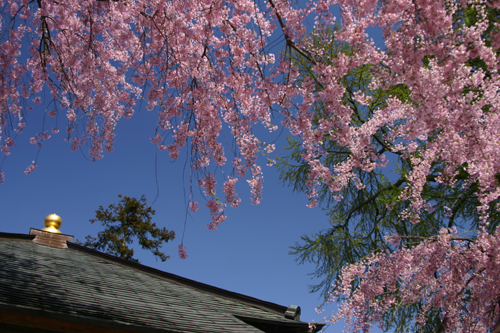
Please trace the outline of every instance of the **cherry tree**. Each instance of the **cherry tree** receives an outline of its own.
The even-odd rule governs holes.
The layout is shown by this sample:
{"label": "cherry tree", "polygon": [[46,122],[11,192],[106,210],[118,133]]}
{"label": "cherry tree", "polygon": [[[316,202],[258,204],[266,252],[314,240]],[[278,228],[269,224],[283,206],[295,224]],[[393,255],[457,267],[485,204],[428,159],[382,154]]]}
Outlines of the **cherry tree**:
{"label": "cherry tree", "polygon": [[[339,314],[345,315],[355,331],[366,330],[390,309],[418,302],[424,304],[415,320],[419,323],[428,311],[439,311],[445,331],[485,331],[498,317],[500,293],[492,281],[498,276],[498,234],[488,226],[500,194],[499,43],[498,0],[479,1],[409,0],[314,0],[297,7],[292,1],[208,0],[194,1],[132,0],[102,1],[2,0],[1,7],[0,91],[0,150],[8,156],[17,140],[27,139],[39,146],[60,130],[43,128],[31,139],[22,136],[30,108],[54,118],[67,117],[66,138],[72,151],[89,144],[89,155],[95,160],[112,151],[117,121],[132,117],[138,100],[144,101],[148,110],[158,112],[158,126],[150,141],[177,159],[181,148],[189,146],[191,169],[197,173],[212,219],[208,227],[214,229],[225,219],[224,206],[239,206],[234,183],[247,176],[254,204],[261,200],[263,173],[257,157],[275,149],[257,138],[253,129],[260,125],[272,131],[285,126],[300,142],[311,171],[307,183],[311,207],[317,204],[318,190],[325,185],[335,196],[351,183],[361,189],[365,186],[354,170],[359,169],[369,173],[388,166],[387,153],[398,153],[412,164],[396,202],[407,202],[409,207],[400,213],[401,223],[419,224],[422,212],[433,209],[433,203],[421,195],[429,174],[443,186],[456,187],[458,176],[464,176],[463,191],[474,187],[480,226],[472,237],[463,239],[446,228],[412,246],[397,245],[398,236],[390,236],[395,245],[392,251],[378,253],[344,269],[335,298],[348,298]],[[371,91],[404,87],[408,97],[389,96],[384,104],[371,111],[363,123],[356,122],[353,110],[342,101],[346,89],[342,81],[350,72],[365,65],[370,67]],[[329,37],[348,45],[350,52],[339,52],[330,62],[323,50],[312,45],[308,36],[311,30],[326,41]],[[326,167],[320,157],[329,154],[324,148],[325,137],[343,147],[350,154],[332,167]],[[304,77],[290,58],[295,52],[311,62],[312,77]],[[371,26],[382,30],[385,48],[378,48],[367,32]],[[374,96],[357,91],[355,100],[366,107]],[[334,8],[340,9],[340,29],[330,32],[335,23]],[[224,199],[219,199],[217,180],[223,184]],[[272,50],[277,41],[283,42],[282,52]],[[225,131],[231,135],[229,147],[224,145]],[[199,208],[198,201],[189,203],[193,212]],[[31,173],[37,166],[34,161],[25,172]],[[313,107],[322,104],[320,117]],[[393,278],[381,273],[391,271]]]}

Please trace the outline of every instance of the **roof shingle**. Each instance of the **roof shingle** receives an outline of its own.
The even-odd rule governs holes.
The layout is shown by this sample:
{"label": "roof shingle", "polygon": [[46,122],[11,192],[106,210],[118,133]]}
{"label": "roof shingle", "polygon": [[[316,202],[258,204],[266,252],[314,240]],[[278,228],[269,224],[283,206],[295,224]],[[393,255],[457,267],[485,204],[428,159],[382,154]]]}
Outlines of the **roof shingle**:
{"label": "roof shingle", "polygon": [[12,234],[0,234],[0,310],[23,313],[28,313],[74,321],[79,318],[84,318],[98,326],[117,327],[139,332],[190,332],[195,333],[218,332],[270,332],[278,328],[280,332],[309,332],[307,323],[284,318],[286,307],[207,285],[148,267],[116,258],[69,242],[67,250],[33,243],[29,237],[18,237]]}

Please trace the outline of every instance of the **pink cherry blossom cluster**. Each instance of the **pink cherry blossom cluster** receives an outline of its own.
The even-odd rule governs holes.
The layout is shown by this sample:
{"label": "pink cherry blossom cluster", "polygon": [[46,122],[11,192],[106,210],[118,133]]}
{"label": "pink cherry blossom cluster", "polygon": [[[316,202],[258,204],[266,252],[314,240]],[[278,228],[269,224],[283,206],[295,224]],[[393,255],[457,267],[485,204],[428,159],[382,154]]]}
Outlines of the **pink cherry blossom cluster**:
{"label": "pink cherry blossom cluster", "polygon": [[216,230],[220,223],[221,223],[227,218],[224,214],[224,209],[225,205],[220,201],[214,198],[213,198],[209,200],[208,201],[206,205],[209,210],[209,212],[211,216],[212,221],[207,224],[209,230]]}
{"label": "pink cherry blossom cluster", "polygon": [[238,179],[236,178],[231,178],[224,182],[223,191],[225,194],[225,199],[227,203],[231,205],[231,207],[236,208],[237,208],[239,204],[241,201],[241,199],[237,197],[237,193],[235,191],[235,186]]}
{"label": "pink cherry blossom cluster", "polygon": [[[216,189],[217,182],[213,174],[208,173],[203,179],[198,182],[198,186],[202,187],[206,197],[210,197],[206,205],[209,211],[212,221],[209,223],[207,225],[210,230],[216,230],[220,223],[221,223],[227,218],[224,214],[225,204],[219,200],[217,196]],[[232,200],[238,200],[233,197],[236,195],[234,191],[234,182],[225,182],[223,189],[226,194],[226,198],[232,197]],[[198,204],[194,202],[190,204],[191,211],[196,212],[198,208]]]}
{"label": "pink cherry blossom cluster", "polygon": [[[382,128],[391,130],[386,133],[387,149],[411,157],[414,165],[401,199],[413,201],[408,215],[413,222],[419,222],[419,211],[428,205],[420,197],[423,180],[434,160],[446,164],[441,179],[452,181],[455,170],[467,162],[471,181],[480,183],[481,199],[485,207],[499,195],[495,185],[499,162],[483,158],[498,154],[498,141],[494,138],[498,122],[498,60],[493,48],[498,46],[499,31],[489,34],[490,46],[483,36],[487,27],[484,6],[495,6],[494,2],[472,1],[470,5],[478,7],[479,24],[455,28],[452,17],[461,4],[417,3],[401,0],[386,3],[325,0],[309,2],[303,9],[296,9],[287,0],[263,1],[261,8],[250,1],[210,1],[188,5],[178,1],[165,3],[148,0],[120,2],[106,1],[81,1],[69,4],[48,0],[37,2],[8,0],[4,8],[4,19],[12,17],[11,23],[1,22],[6,33],[2,41],[2,92],[0,124],[2,151],[7,152],[8,128],[16,128],[14,120],[24,125],[21,98],[29,98],[36,104],[43,102],[38,95],[44,87],[48,88],[61,109],[66,110],[72,151],[90,141],[90,154],[93,159],[101,159],[103,151],[112,152],[116,122],[123,117],[131,117],[136,98],[146,96],[148,110],[159,110],[159,130],[172,131],[173,144],[160,144],[169,137],[158,132],[152,141],[176,160],[180,149],[190,141],[195,157],[193,168],[207,168],[213,160],[217,166],[225,166],[227,156],[219,137],[228,124],[237,148],[232,161],[239,161],[238,177],[248,170],[252,170],[251,186],[254,204],[259,201],[262,176],[256,162],[259,151],[272,151],[271,145],[264,147],[252,131],[253,125],[259,122],[271,130],[277,129],[271,122],[269,106],[281,108],[286,126],[303,140],[307,158],[313,168],[309,181],[311,206],[315,206],[316,186],[326,182],[333,192],[341,191],[351,180],[363,187],[352,171],[355,167],[368,171],[387,165],[385,156],[372,148],[370,138]],[[404,103],[395,98],[387,100],[387,106],[376,111],[371,120],[359,127],[351,122],[352,110],[341,102],[345,89],[339,79],[359,65],[379,65],[373,75],[373,90],[403,83],[411,92],[411,102]],[[356,51],[353,55],[339,54],[333,65],[322,61],[323,53],[308,42],[304,19],[309,15],[316,15],[315,28],[319,33],[334,22],[329,10],[334,6],[342,7],[341,29],[335,33],[334,39],[350,44]],[[307,56],[314,65],[313,72],[324,88],[316,93],[313,81],[306,79],[296,85],[299,74],[286,58],[277,59],[268,52],[267,38],[273,34],[277,26],[281,28],[288,46]],[[349,149],[351,157],[331,171],[315,158],[323,153],[322,140],[326,134]],[[386,50],[381,50],[370,40],[367,30],[371,25],[383,28]],[[464,63],[475,56],[483,59],[488,68],[471,71]],[[311,105],[321,103],[326,106],[324,118],[315,124]],[[22,41],[33,36],[29,56],[24,64],[21,60]],[[363,104],[369,103],[370,97],[357,94],[356,99]]]}
{"label": "pink cherry blossom cluster", "polygon": [[199,208],[199,203],[197,202],[190,202],[189,206],[190,210],[191,211],[195,213],[196,213]]}
{"label": "pink cherry blossom cluster", "polygon": [[185,246],[181,245],[178,246],[179,257],[182,259],[187,259],[188,255],[187,255],[185,250],[186,248]]}
{"label": "pink cherry blossom cluster", "polygon": [[[31,137],[29,141],[31,145],[32,144],[35,145],[39,148],[43,147],[42,146],[42,142],[45,140],[47,140],[51,137],[47,132],[37,133],[34,137]],[[13,140],[5,140],[7,141],[7,145],[12,144],[13,144]]]}
{"label": "pink cherry blossom cluster", "polygon": [[35,161],[31,161],[33,162],[26,168],[25,173],[27,175],[31,174],[38,166]]}
{"label": "pink cherry blossom cluster", "polygon": [[[333,294],[332,299],[347,299],[333,318],[334,321],[344,317],[351,332],[368,332],[371,325],[381,321],[381,316],[386,312],[405,308],[417,303],[425,304],[415,316],[415,322],[421,325],[425,324],[425,315],[431,310],[439,310],[445,332],[486,332],[494,325],[500,312],[498,301],[500,297],[500,287],[498,283],[500,255],[498,248],[500,244],[500,229],[493,234],[480,231],[475,241],[459,237],[454,229],[442,229],[439,235],[424,241],[412,248],[403,247],[390,254],[376,253],[358,263],[345,268]],[[399,242],[399,235],[390,239],[393,244]]]}

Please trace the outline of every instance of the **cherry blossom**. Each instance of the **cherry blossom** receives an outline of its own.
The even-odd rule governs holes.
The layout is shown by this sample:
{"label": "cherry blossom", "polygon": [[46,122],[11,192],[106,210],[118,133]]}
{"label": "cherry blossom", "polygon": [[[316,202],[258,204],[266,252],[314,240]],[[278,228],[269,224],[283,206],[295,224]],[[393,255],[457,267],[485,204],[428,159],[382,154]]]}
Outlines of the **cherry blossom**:
{"label": "cherry blossom", "polygon": [[417,303],[425,303],[414,319],[419,324],[425,324],[425,314],[430,310],[440,310],[445,332],[487,332],[494,324],[499,314],[498,303],[500,288],[497,283],[500,272],[498,247],[500,240],[500,229],[492,235],[485,232],[479,232],[476,240],[458,237],[455,230],[442,229],[439,235],[424,241],[414,248],[401,248],[389,255],[378,252],[358,263],[345,268],[333,298],[347,299],[333,319],[346,318],[346,323],[353,332],[368,332],[369,327],[380,319],[385,312],[398,308],[402,309]]}
{"label": "cherry blossom", "polygon": [[[412,165],[398,200],[410,203],[401,216],[402,223],[419,223],[422,210],[433,210],[433,203],[421,198],[427,175],[452,188],[460,171],[468,177],[462,190],[477,186],[478,212],[485,226],[500,196],[500,133],[499,22],[490,22],[489,13],[500,8],[498,0],[445,1],[411,0],[372,1],[338,0],[306,0],[299,9],[292,0],[227,0],[179,1],[141,0],[107,1],[2,0],[0,8],[0,145],[3,155],[15,154],[12,139],[20,140],[30,112],[48,112],[47,125],[54,128],[56,119],[67,118],[66,135],[71,151],[88,144],[90,159],[97,160],[114,149],[115,127],[122,118],[133,118],[137,100],[144,100],[146,109],[158,113],[157,127],[150,141],[176,160],[187,146],[191,168],[197,172],[212,221],[207,225],[213,230],[224,220],[225,205],[238,206],[234,185],[238,178],[246,178],[254,205],[261,202],[264,176],[260,158],[276,148],[263,142],[255,129],[263,127],[271,132],[283,126],[301,141],[311,170],[308,181],[311,208],[317,204],[318,187],[325,183],[335,196],[351,182],[361,189],[365,186],[353,171],[357,168],[370,172],[388,167],[388,153],[398,154]],[[479,232],[474,240],[461,242],[444,233],[422,242],[420,246],[377,254],[358,265],[347,267],[342,281],[351,281],[353,276],[361,276],[360,290],[344,290],[353,293],[341,313],[356,319],[352,322],[356,330],[363,330],[394,302],[433,298],[429,306],[445,307],[469,294],[472,300],[449,308],[442,317],[452,330],[457,328],[451,323],[460,313],[469,312],[460,322],[466,330],[484,331],[498,312],[498,292],[490,281],[497,272],[498,233]],[[341,82],[351,71],[362,66],[371,67],[371,90],[405,87],[408,99],[391,96],[363,124],[355,123],[353,110],[343,103],[345,87]],[[322,164],[324,137],[343,146],[350,156],[330,170]],[[332,58],[310,42],[310,32],[349,46],[350,53],[340,52]],[[369,281],[380,281],[378,266],[399,269],[383,286],[390,289],[399,284],[401,300],[381,296],[382,286],[370,287]],[[304,78],[291,60],[292,54],[298,54],[310,63],[313,79]],[[48,134],[44,128],[37,128],[38,135],[24,139],[40,147]],[[378,47],[368,33],[373,28],[381,29],[385,48]],[[361,106],[369,103],[371,96],[356,93],[355,98]],[[332,12],[340,8],[339,30],[330,31],[336,20]],[[457,282],[453,290],[445,288],[447,278]],[[319,120],[313,105],[325,106]],[[433,249],[439,262],[430,259],[426,248]],[[475,14],[473,21],[463,18],[468,9]],[[384,149],[376,150],[372,142],[378,138]],[[34,160],[25,172],[29,174],[38,166]],[[418,288],[407,281],[418,278],[422,285]],[[216,197],[221,185],[225,202]],[[374,312],[362,313],[368,303]],[[285,44],[276,51],[277,39]],[[184,247],[179,247],[179,254],[185,256]],[[5,178],[0,169],[0,184]],[[397,238],[390,238],[395,247]]]}
{"label": "cherry blossom", "polygon": [[179,256],[182,259],[187,259],[188,255],[187,255],[185,250],[186,248],[186,246],[181,245],[180,244],[178,248]]}

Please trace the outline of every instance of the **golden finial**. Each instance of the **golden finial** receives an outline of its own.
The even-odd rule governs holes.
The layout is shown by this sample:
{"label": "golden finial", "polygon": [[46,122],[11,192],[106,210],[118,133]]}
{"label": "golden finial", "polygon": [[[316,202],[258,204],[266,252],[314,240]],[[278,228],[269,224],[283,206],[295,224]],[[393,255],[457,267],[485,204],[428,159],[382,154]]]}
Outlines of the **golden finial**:
{"label": "golden finial", "polygon": [[45,217],[44,223],[46,227],[42,229],[43,231],[61,234],[61,231],[57,230],[59,229],[62,223],[62,218],[55,214],[50,214]]}

